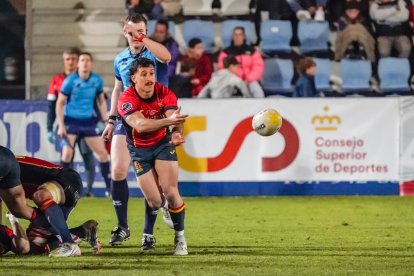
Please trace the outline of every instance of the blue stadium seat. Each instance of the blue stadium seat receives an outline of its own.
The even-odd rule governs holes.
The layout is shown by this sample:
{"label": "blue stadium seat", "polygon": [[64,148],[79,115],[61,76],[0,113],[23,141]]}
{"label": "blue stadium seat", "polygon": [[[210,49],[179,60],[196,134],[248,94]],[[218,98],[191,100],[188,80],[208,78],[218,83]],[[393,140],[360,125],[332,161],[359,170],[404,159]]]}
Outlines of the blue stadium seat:
{"label": "blue stadium seat", "polygon": [[[155,25],[157,21],[158,20],[149,20],[147,24],[147,31],[149,36],[151,36],[153,33],[155,29]],[[175,37],[175,22],[173,21],[168,21],[168,26],[169,32],[172,37]]]}
{"label": "blue stadium seat", "polygon": [[212,53],[214,49],[214,24],[210,21],[206,21],[194,19],[195,20],[188,20],[184,21],[183,26],[183,37],[187,47],[190,40],[194,38],[200,38],[202,41],[206,52]]}
{"label": "blue stadium seat", "polygon": [[306,21],[300,21],[298,27],[298,37],[300,44],[300,49],[302,53],[321,52],[327,52],[329,48],[328,49],[329,31],[329,27],[328,22],[324,21],[322,22],[310,20]]}
{"label": "blue stadium seat", "polygon": [[266,96],[275,95],[282,95],[291,96],[293,92],[292,86],[291,84],[294,73],[293,62],[288,59],[280,59],[273,58],[269,59],[264,59],[264,74],[262,80],[262,84],[265,91]]}
{"label": "blue stadium seat", "polygon": [[261,26],[260,35],[262,39],[261,44],[261,48],[264,53],[269,54],[274,54],[282,52],[283,53],[287,53],[291,52],[291,48],[290,43],[292,36],[292,26],[290,21],[280,20],[267,20],[262,22]]}
{"label": "blue stadium seat", "polygon": [[370,92],[371,90],[369,82],[372,74],[372,69],[370,61],[366,60],[359,60],[343,59],[340,63],[340,76],[342,79],[342,91],[348,94],[363,93]]}
{"label": "blue stadium seat", "polygon": [[221,35],[222,42],[224,47],[226,47],[230,46],[232,40],[232,36],[233,30],[236,27],[240,27],[238,26],[244,27],[245,31],[247,44],[251,44],[253,41],[255,35],[254,33],[254,29],[252,24],[250,21],[236,20],[226,20],[222,22]]}
{"label": "blue stadium seat", "polygon": [[316,64],[315,85],[317,90],[320,91],[331,91],[330,81],[331,69],[331,61],[328,59],[313,58]]}
{"label": "blue stadium seat", "polygon": [[380,58],[378,65],[378,73],[380,84],[380,88],[383,93],[388,94],[403,92],[409,92],[410,90],[409,82],[410,74],[410,65],[408,59],[404,58],[398,58],[388,57],[386,58]]}

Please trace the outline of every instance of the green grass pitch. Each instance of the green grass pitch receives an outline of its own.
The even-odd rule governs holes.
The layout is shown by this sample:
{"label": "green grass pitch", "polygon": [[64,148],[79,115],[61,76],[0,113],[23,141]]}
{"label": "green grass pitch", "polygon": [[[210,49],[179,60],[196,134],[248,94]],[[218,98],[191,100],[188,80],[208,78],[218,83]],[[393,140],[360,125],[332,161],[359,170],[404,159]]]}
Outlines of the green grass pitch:
{"label": "green grass pitch", "polygon": [[139,247],[143,225],[143,198],[130,198],[129,219],[132,238],[120,247],[111,247],[107,244],[111,230],[115,225],[115,214],[110,199],[82,199],[70,218],[69,225],[75,226],[90,218],[98,220],[100,224],[99,235],[103,245],[102,254],[98,256],[91,255],[87,244],[81,244],[82,256],[78,258],[54,259],[43,256],[29,256],[19,257],[9,254],[0,258],[0,275],[58,275],[62,274],[85,275],[264,275],[350,275],[414,275],[414,198],[402,197],[254,197],[214,198],[186,198],[186,234],[190,256],[180,257],[172,255],[173,232],[164,225],[160,214],[156,225],[157,251],[151,255],[140,255]]}

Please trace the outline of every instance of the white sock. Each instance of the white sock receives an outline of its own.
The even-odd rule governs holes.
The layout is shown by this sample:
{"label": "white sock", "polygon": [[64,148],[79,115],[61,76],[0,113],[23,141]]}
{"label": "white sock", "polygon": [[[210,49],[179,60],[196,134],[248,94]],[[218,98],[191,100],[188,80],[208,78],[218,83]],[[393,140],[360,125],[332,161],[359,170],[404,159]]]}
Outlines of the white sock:
{"label": "white sock", "polygon": [[185,241],[184,232],[184,230],[180,231],[175,231],[175,236],[178,241]]}

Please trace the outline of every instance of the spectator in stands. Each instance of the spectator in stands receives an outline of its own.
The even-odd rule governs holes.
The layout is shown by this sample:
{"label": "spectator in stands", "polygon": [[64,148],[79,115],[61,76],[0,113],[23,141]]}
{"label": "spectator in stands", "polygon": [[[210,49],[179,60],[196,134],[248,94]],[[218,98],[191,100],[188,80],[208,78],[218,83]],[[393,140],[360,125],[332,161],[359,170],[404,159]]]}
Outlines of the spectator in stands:
{"label": "spectator in stands", "polygon": [[162,0],[129,0],[127,1],[128,11],[128,15],[132,15],[136,13],[143,14],[151,20],[156,20],[163,19],[164,17],[164,12],[163,8],[161,4]]}
{"label": "spectator in stands", "polygon": [[315,83],[316,63],[312,59],[308,57],[304,57],[298,61],[297,68],[298,74],[299,72],[299,77],[297,81],[295,86],[295,90],[293,96],[296,97],[319,97],[320,95],[316,88]]}
{"label": "spectator in stands", "polygon": [[313,19],[319,21],[324,21],[325,19],[325,14],[324,10],[326,5],[327,0],[286,0],[289,5],[291,9],[296,15],[299,21],[300,20],[306,20]]}
{"label": "spectator in stands", "polygon": [[223,69],[224,65],[223,60],[229,55],[235,56],[239,63],[237,75],[248,84],[249,89],[254,98],[260,98],[264,97],[264,92],[259,82],[262,77],[264,69],[264,63],[260,52],[251,46],[247,45],[245,37],[245,31],[243,27],[236,27],[233,31],[233,35],[231,45],[222,51],[220,53],[218,57],[218,69]]}
{"label": "spectator in stands", "polygon": [[[352,2],[357,2],[360,15],[364,18],[368,24],[370,24],[369,19],[370,19],[369,12],[369,1],[361,0],[327,0],[326,11],[327,19],[331,24],[334,31],[337,31],[339,27],[339,20],[345,17],[348,7],[347,3]],[[372,30],[371,26],[367,29]]]}
{"label": "spectator in stands", "polygon": [[156,22],[154,32],[150,38],[162,44],[167,48],[171,55],[171,60],[168,64],[168,75],[170,79],[175,75],[177,62],[180,56],[179,47],[178,43],[175,40],[169,33],[169,25],[167,20],[161,19]]}
{"label": "spectator in stands", "polygon": [[398,57],[405,58],[409,57],[411,50],[411,46],[409,26],[408,19],[409,21],[409,11],[406,2],[403,0],[377,0],[371,3],[370,10],[370,15],[375,25],[375,33],[377,37],[378,52],[381,57],[390,57],[393,49],[394,48],[397,52]]}
{"label": "spectator in stands", "polygon": [[368,58],[371,62],[375,62],[375,40],[372,35],[371,23],[368,18],[364,17],[361,13],[361,9],[363,4],[361,1],[354,0],[352,1],[346,1],[345,6],[345,14],[338,20],[338,35],[335,44],[335,60],[338,61],[344,57],[362,59]]}
{"label": "spectator in stands", "polygon": [[180,74],[176,75],[171,78],[169,88],[175,93],[178,98],[191,98],[192,96],[193,85],[192,85],[191,81],[195,73],[195,66],[192,61],[188,60],[183,60],[180,64]]}
{"label": "spectator in stands", "polygon": [[198,96],[201,90],[209,81],[214,70],[212,61],[208,54],[204,53],[204,47],[202,41],[198,38],[194,38],[189,41],[189,47],[186,54],[181,57],[180,61],[190,60],[195,66],[195,72],[192,78],[191,82],[193,86],[193,90],[192,91],[193,97]]}
{"label": "spectator in stands", "polygon": [[198,96],[200,98],[205,98],[209,97],[214,98],[229,98],[237,95],[241,95],[244,97],[252,97],[252,96],[247,86],[243,80],[236,75],[239,69],[239,63],[234,56],[228,56],[223,60],[224,68],[214,73],[207,85],[203,88]]}
{"label": "spectator in stands", "polygon": [[258,40],[257,39],[256,45],[259,45],[261,39],[260,34],[260,28],[261,22],[268,19],[271,20],[289,20],[293,22],[294,16],[286,0],[274,0],[270,1],[266,0],[258,0],[254,2],[256,2],[254,18],[256,32]]}
{"label": "spectator in stands", "polygon": [[[61,90],[61,87],[63,82],[67,76],[73,73],[77,70],[78,57],[80,52],[77,48],[71,48],[64,51],[62,56],[63,60],[63,72],[58,74],[53,77],[50,83],[47,98],[48,104],[47,123],[48,139],[50,143],[55,144],[56,142],[56,134],[53,128],[54,123],[56,118],[56,113],[55,111],[57,98]],[[95,176],[95,163],[93,153],[87,145],[83,137],[79,137],[76,142],[77,143],[84,162],[87,181],[87,196],[93,196],[92,189]]]}

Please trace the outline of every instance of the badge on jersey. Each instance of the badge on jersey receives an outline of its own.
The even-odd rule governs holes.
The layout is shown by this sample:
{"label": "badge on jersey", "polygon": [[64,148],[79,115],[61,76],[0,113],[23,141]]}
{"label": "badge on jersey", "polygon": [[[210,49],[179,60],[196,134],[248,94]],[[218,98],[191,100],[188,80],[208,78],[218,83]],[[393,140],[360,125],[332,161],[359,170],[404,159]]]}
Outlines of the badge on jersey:
{"label": "badge on jersey", "polygon": [[122,105],[122,110],[126,113],[130,111],[131,109],[132,111],[132,104],[128,102],[124,103]]}

